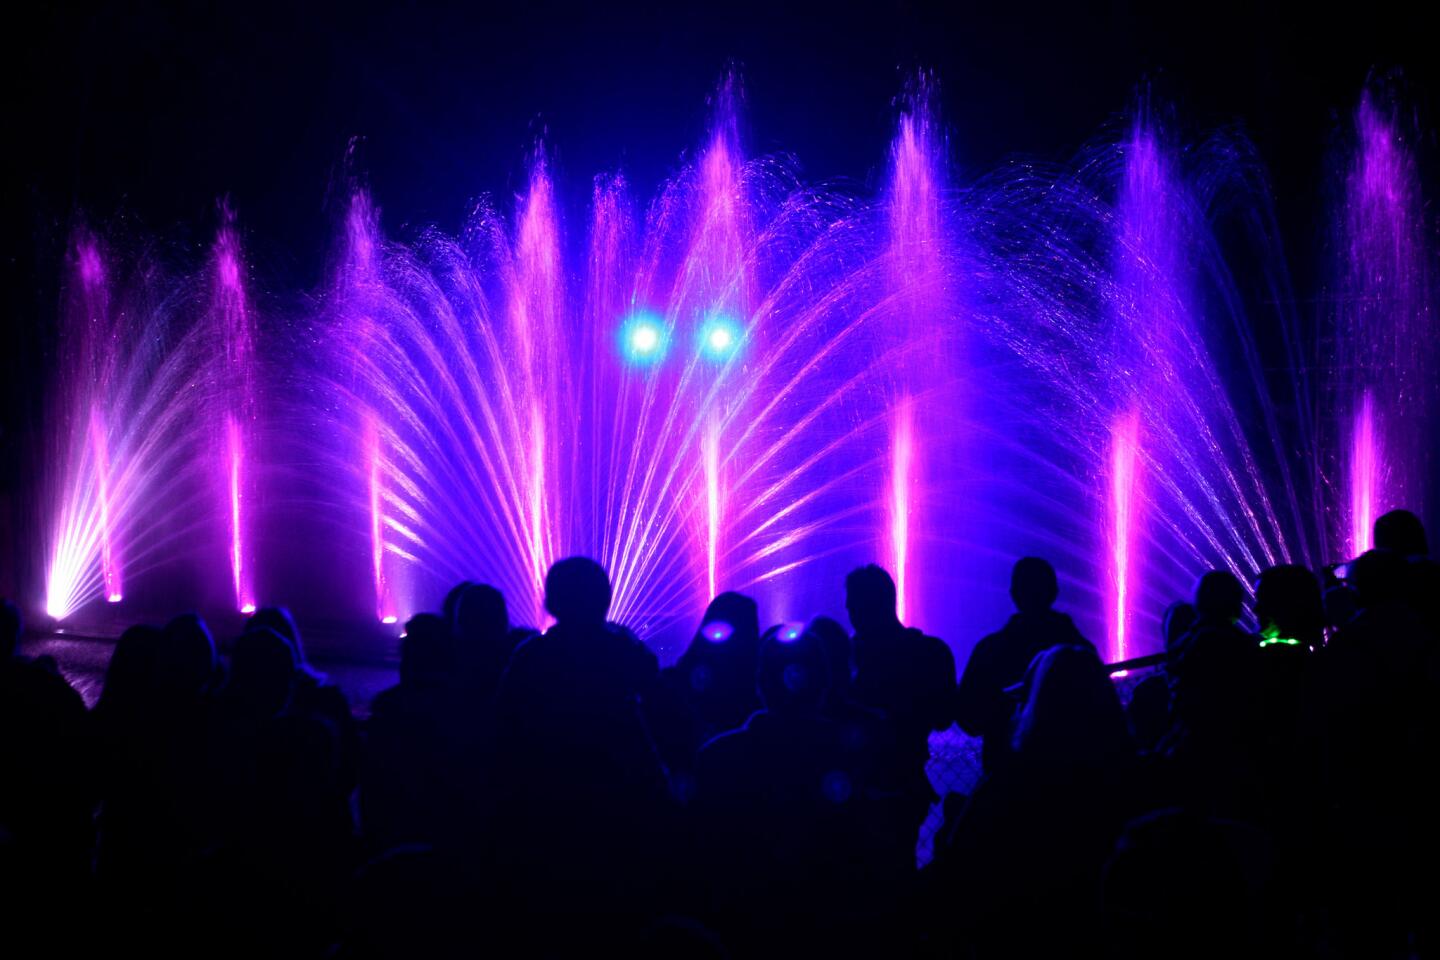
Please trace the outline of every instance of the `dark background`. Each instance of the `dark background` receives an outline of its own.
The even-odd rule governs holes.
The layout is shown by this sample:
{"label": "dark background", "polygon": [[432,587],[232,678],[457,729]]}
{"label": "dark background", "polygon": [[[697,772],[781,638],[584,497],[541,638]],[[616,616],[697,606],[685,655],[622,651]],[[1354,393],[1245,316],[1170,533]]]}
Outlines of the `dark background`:
{"label": "dark background", "polygon": [[471,198],[490,192],[503,201],[521,185],[526,151],[542,133],[555,151],[563,189],[582,201],[593,173],[620,167],[644,196],[704,132],[707,99],[730,62],[742,71],[750,150],[793,152],[809,178],[872,181],[883,164],[898,94],[917,67],[936,72],[955,168],[962,180],[1017,155],[1062,160],[1124,113],[1144,82],[1192,132],[1240,123],[1270,167],[1297,288],[1303,291],[1318,254],[1328,152],[1369,75],[1402,66],[1411,101],[1423,116],[1433,87],[1432,34],[1404,6],[1366,2],[1340,17],[1315,4],[1293,9],[1249,4],[1085,4],[879,2],[866,5],[753,3],[375,5],[297,2],[287,4],[34,6],[3,30],[5,152],[3,277],[6,332],[0,369],[0,494],[13,505],[38,407],[65,236],[78,212],[103,223],[124,217],[139,230],[199,249],[214,235],[216,197],[231,196],[262,288],[281,292],[312,288],[321,275],[332,222],[326,199],[352,135],[364,137],[362,161],[391,232],[426,223],[458,228]]}
{"label": "dark background", "polygon": [[418,221],[457,226],[468,199],[487,191],[502,197],[519,185],[526,149],[543,132],[580,197],[594,172],[621,167],[643,192],[668,173],[703,130],[707,98],[731,61],[742,70],[751,150],[794,152],[811,178],[869,178],[884,159],[897,94],[915,68],[931,68],[941,81],[943,113],[962,177],[1017,154],[1062,159],[1126,109],[1138,84],[1149,81],[1187,127],[1243,123],[1275,173],[1282,202],[1309,204],[1337,116],[1349,111],[1371,70],[1400,66],[1421,95],[1431,85],[1433,36],[1400,7],[1370,2],[1341,17],[1253,4],[1085,4],[880,2],[863,5],[759,3],[566,4],[542,2],[432,6],[417,4],[116,4],[35,11],[33,22],[8,28],[4,87],[11,171],[5,198],[35,236],[80,208],[101,219],[126,210],[155,232],[186,226],[208,236],[216,196],[230,193],[253,244],[269,249],[284,280],[306,281],[317,267],[329,230],[322,203],[350,136],[365,137],[364,160],[390,229]]}

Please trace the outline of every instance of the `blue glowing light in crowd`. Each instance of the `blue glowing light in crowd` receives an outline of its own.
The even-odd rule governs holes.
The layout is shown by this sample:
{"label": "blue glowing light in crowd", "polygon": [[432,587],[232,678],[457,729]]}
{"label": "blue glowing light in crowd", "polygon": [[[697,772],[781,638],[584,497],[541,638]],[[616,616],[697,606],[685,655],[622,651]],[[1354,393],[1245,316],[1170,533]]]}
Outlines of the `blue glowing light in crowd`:
{"label": "blue glowing light in crowd", "polygon": [[630,363],[638,365],[653,365],[662,360],[666,352],[668,338],[666,328],[662,320],[653,314],[641,312],[632,315],[626,320],[621,329],[621,345],[624,356]]}
{"label": "blue glowing light in crowd", "polygon": [[720,643],[728,640],[733,633],[733,627],[728,623],[721,621],[716,621],[705,624],[702,628],[702,635],[712,642]]}
{"label": "blue glowing light in crowd", "polygon": [[805,625],[797,623],[792,623],[783,625],[777,635],[777,639],[782,642],[787,643],[793,642],[799,639],[803,633]]}

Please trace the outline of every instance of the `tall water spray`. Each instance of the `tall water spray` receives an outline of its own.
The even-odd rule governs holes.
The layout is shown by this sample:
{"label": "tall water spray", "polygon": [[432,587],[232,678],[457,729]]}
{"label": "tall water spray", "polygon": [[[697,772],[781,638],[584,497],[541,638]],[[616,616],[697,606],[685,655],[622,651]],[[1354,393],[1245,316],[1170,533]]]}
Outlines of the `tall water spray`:
{"label": "tall water spray", "polygon": [[1286,472],[1267,477],[1261,457],[1282,460],[1285,454],[1249,321],[1205,202],[1204,185],[1231,177],[1226,153],[1187,176],[1179,153],[1167,147],[1157,126],[1142,118],[1123,145],[1124,171],[1119,194],[1112,336],[1107,347],[1112,425],[1109,452],[1107,619],[1112,657],[1133,655],[1133,604],[1142,597],[1135,584],[1149,585],[1144,606],[1152,620],[1165,601],[1155,588],[1169,581],[1171,596],[1185,595],[1194,576],[1207,568],[1226,569],[1247,584],[1266,566],[1291,559],[1289,539],[1300,526],[1298,498]]}
{"label": "tall water spray", "polygon": [[114,496],[106,390],[111,381],[108,352],[113,321],[106,266],[98,239],[82,231],[73,242],[68,300],[64,316],[64,324],[62,401],[55,417],[65,424],[56,453],[61,466],[45,593],[45,611],[59,620],[98,591],[110,603],[123,600],[121,557],[114,522]]}
{"label": "tall water spray", "polygon": [[[156,249],[77,231],[68,260],[54,402],[44,606],[62,618],[93,599],[144,604],[146,592],[204,571],[239,611],[307,592],[284,573],[287,562],[319,584],[391,623],[431,606],[458,579],[484,579],[503,590],[515,621],[544,625],[543,575],[556,558],[595,555],[613,576],[612,614],[667,652],[684,641],[706,601],[727,588],[752,592],[775,620],[838,610],[844,572],[878,560],[895,574],[901,616],[963,645],[1007,611],[999,578],[1017,555],[1036,552],[1056,560],[1065,603],[1112,660],[1148,652],[1157,613],[1212,567],[1248,580],[1276,561],[1312,561],[1304,488],[1317,447],[1325,452],[1312,501],[1326,504],[1329,550],[1346,555],[1366,546],[1375,515],[1393,506],[1425,507],[1437,352],[1419,174],[1397,113],[1366,97],[1336,219],[1335,306],[1323,365],[1309,369],[1275,236],[1268,189],[1249,148],[1233,133],[1186,146],[1144,110],[1124,134],[1065,165],[1017,164],[952,190],[930,86],[903,99],[877,192],[803,182],[792,160],[745,154],[736,83],[722,84],[696,149],[651,198],[637,198],[618,172],[571,198],[543,147],[534,149],[520,196],[479,201],[457,236],[433,228],[392,238],[367,190],[351,190],[330,282],[314,299],[316,313],[260,328],[238,233],[228,213],[196,278],[174,280]],[[293,557],[259,557],[259,529],[291,510],[308,516]],[[1312,406],[1330,432],[1312,443]],[[260,432],[283,407],[286,431]]]}
{"label": "tall water spray", "polygon": [[128,597],[137,574],[180,559],[201,517],[194,480],[205,460],[201,453],[209,392],[202,361],[207,352],[202,328],[181,318],[181,300],[149,262],[123,263],[99,236],[82,228],[72,240],[58,348],[59,362],[50,390],[53,451],[47,459],[50,509],[44,593],[45,613],[60,621],[96,597],[117,604]]}
{"label": "tall water spray", "polygon": [[255,376],[254,321],[244,285],[244,264],[232,212],[223,208],[224,221],[216,241],[213,256],[210,306],[212,323],[218,331],[222,349],[216,374],[220,433],[215,448],[220,453],[217,474],[221,478],[223,512],[227,519],[227,551],[235,606],[243,614],[256,610],[251,512],[255,487],[249,455],[253,450],[257,405]]}
{"label": "tall water spray", "polygon": [[[509,220],[483,202],[460,239],[431,231],[409,246],[387,241],[367,195],[355,193],[328,319],[336,352],[324,362],[336,408],[354,413],[340,423],[334,463],[350,472],[370,534],[373,588],[380,618],[405,617],[430,592],[461,578],[484,577],[504,589],[518,618],[542,624],[541,582],[550,562],[569,553],[588,553],[603,561],[615,582],[611,616],[652,633],[689,616],[720,590],[783,588],[785,573],[816,562],[851,563],[872,557],[863,536],[842,524],[871,508],[860,491],[881,489],[891,457],[882,446],[892,424],[884,329],[918,280],[896,267],[887,236],[871,228],[866,209],[849,198],[800,187],[786,164],[742,155],[733,83],[717,95],[711,127],[698,155],[637,215],[621,177],[597,178],[583,246],[563,235],[559,193],[543,151],[535,152],[526,191]],[[799,602],[783,591],[776,604]]]}
{"label": "tall water spray", "polygon": [[954,397],[943,380],[950,372],[942,361],[951,317],[945,269],[945,234],[942,223],[943,145],[931,108],[931,89],[921,80],[903,108],[890,154],[890,177],[886,197],[894,313],[888,336],[901,347],[891,359],[895,385],[890,414],[886,557],[896,583],[898,613],[903,623],[918,616],[925,585],[915,581],[915,532],[934,519],[922,516],[927,465],[921,457],[938,452],[947,433],[944,423],[954,424],[959,411],[938,409]]}
{"label": "tall water spray", "polygon": [[1345,170],[1343,197],[1337,225],[1336,250],[1338,257],[1331,402],[1339,439],[1336,475],[1340,486],[1333,537],[1338,555],[1351,557],[1372,547],[1374,519],[1389,509],[1404,507],[1423,513],[1431,503],[1429,489],[1440,352],[1422,193],[1416,162],[1396,107],[1376,92],[1364,94],[1354,116],[1354,153]]}

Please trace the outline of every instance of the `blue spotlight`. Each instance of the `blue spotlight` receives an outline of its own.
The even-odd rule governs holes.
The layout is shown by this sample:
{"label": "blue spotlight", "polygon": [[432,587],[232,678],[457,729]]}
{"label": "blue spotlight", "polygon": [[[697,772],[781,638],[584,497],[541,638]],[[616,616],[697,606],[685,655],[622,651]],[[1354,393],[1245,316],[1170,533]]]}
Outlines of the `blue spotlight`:
{"label": "blue spotlight", "polygon": [[743,334],[741,327],[732,319],[722,316],[713,316],[700,329],[700,349],[703,354],[714,360],[725,360],[738,351]]}
{"label": "blue spotlight", "polygon": [[801,623],[789,623],[781,626],[776,638],[783,643],[790,643],[799,639],[802,635],[804,631],[805,625]]}
{"label": "blue spotlight", "polygon": [[621,348],[626,361],[636,365],[652,365],[661,361],[665,355],[668,338],[666,328],[662,320],[654,315],[646,312],[637,312],[626,319],[621,328]]}

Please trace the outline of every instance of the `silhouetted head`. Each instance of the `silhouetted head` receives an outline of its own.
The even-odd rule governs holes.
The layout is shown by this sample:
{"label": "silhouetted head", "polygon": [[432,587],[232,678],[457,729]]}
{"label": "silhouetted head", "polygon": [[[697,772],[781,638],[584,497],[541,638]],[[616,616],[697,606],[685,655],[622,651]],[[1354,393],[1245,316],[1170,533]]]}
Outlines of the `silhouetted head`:
{"label": "silhouetted head", "polygon": [[717,595],[708,605],[702,617],[702,622],[693,642],[705,648],[715,648],[723,645],[728,651],[740,648],[747,650],[753,655],[758,646],[759,636],[758,607],[753,599],[740,593],[728,591]]}
{"label": "silhouetted head", "polygon": [[106,670],[104,683],[97,707],[98,712],[127,714],[148,708],[153,702],[156,683],[155,673],[163,642],[163,631],[150,625],[135,625],[126,629],[118,639]]}
{"label": "silhouetted head", "polygon": [[846,578],[846,610],[852,625],[857,633],[871,633],[891,628],[898,624],[897,609],[897,593],[895,583],[887,571],[875,564],[869,564],[852,571]]}
{"label": "silhouetted head", "polygon": [[435,614],[423,613],[411,618],[405,625],[405,636],[401,645],[400,679],[403,685],[432,684],[450,677],[455,666],[455,646],[449,627],[441,617]]}
{"label": "silhouetted head", "polygon": [[556,562],[550,569],[545,580],[545,609],[562,625],[592,626],[604,624],[611,600],[611,587],[605,570],[595,561],[586,557],[570,557]]}
{"label": "silhouetted head", "polygon": [[1364,553],[1350,564],[1347,583],[1354,588],[1360,609],[1369,609],[1403,598],[1408,580],[1409,565],[1405,556],[1389,550],[1374,549]]}
{"label": "silhouetted head", "polygon": [[822,616],[813,618],[806,631],[819,640],[826,657],[832,695],[842,698],[848,695],[853,677],[853,663],[850,637],[841,624],[832,618]]}
{"label": "silhouetted head", "polygon": [[1162,639],[1167,653],[1173,653],[1181,640],[1197,620],[1197,613],[1194,605],[1185,601],[1176,601],[1166,608],[1162,617]]}
{"label": "silhouetted head", "polygon": [[1424,526],[1418,516],[1408,510],[1399,509],[1386,512],[1376,520],[1374,527],[1374,544],[1376,549],[1389,550],[1406,557],[1429,555],[1428,542]]}
{"label": "silhouetted head", "polygon": [[0,660],[7,660],[15,655],[19,645],[19,640],[23,627],[23,619],[19,608],[7,599],[0,599]]}
{"label": "silhouetted head", "polygon": [[1042,558],[1032,556],[1019,559],[1012,569],[1010,595],[1017,609],[1023,613],[1041,612],[1050,608],[1058,597],[1058,580],[1053,566]]}
{"label": "silhouetted head", "polygon": [[298,668],[293,648],[288,640],[269,628],[259,627],[246,631],[236,642],[231,655],[229,678],[225,690],[227,698],[243,706],[258,716],[267,717],[279,714],[287,707],[293,694]]}
{"label": "silhouetted head", "polygon": [[1196,585],[1195,604],[1197,619],[1212,623],[1234,623],[1240,619],[1243,613],[1245,598],[1245,591],[1239,580],[1228,571],[1209,571],[1202,576]]}
{"label": "silhouetted head", "polygon": [[216,651],[214,640],[205,622],[197,613],[187,613],[174,618],[164,627],[156,670],[156,684],[163,697],[190,701],[205,692],[215,675]]}
{"label": "silhouetted head", "polygon": [[455,594],[455,601],[447,622],[450,626],[456,639],[462,642],[492,641],[506,638],[510,628],[507,606],[503,594],[493,586],[466,582],[451,593]]}
{"label": "silhouetted head", "polygon": [[442,617],[453,627],[456,621],[456,611],[459,605],[460,599],[468,588],[475,585],[473,581],[465,580],[457,584],[448,591],[442,602]]}
{"label": "silhouetted head", "polygon": [[260,608],[246,622],[245,630],[265,628],[272,631],[287,641],[291,646],[297,663],[303,666],[306,662],[300,632],[293,617],[288,609],[282,606]]}
{"label": "silhouetted head", "polygon": [[1255,613],[1262,635],[1299,640],[1305,646],[1316,647],[1322,643],[1325,624],[1325,612],[1319,581],[1309,569],[1295,564],[1285,564],[1271,567],[1262,572],[1256,584],[1255,595]]}
{"label": "silhouetted head", "polygon": [[1117,693],[1094,648],[1062,644],[1042,652],[1031,661],[1024,684],[1025,700],[1016,719],[1014,745],[1017,755],[1047,763],[1083,763],[1117,757],[1132,749],[1127,722]]}
{"label": "silhouetted head", "polygon": [[828,691],[829,675],[825,653],[820,638],[797,624],[775,626],[768,629],[761,640],[759,668],[757,678],[757,690],[767,710],[780,714],[811,713],[818,711]]}

